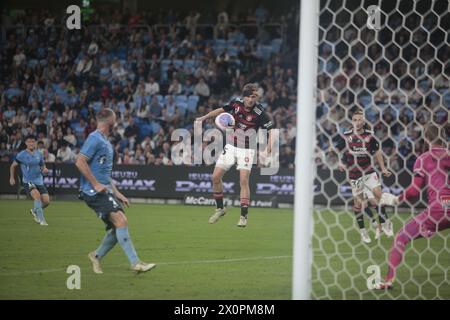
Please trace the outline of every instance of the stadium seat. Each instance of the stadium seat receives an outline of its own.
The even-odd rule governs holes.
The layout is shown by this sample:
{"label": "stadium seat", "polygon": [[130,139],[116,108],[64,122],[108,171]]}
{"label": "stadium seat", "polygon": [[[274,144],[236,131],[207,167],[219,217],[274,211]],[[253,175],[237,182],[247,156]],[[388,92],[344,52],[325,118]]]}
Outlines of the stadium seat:
{"label": "stadium seat", "polygon": [[225,39],[217,39],[214,41],[214,45],[219,46],[225,47],[227,42]]}
{"label": "stadium seat", "polygon": [[161,127],[161,126],[158,122],[154,121],[153,120],[150,124],[153,132],[155,133],[159,132],[159,131]]}
{"label": "stadium seat", "polygon": [[33,69],[39,64],[39,61],[35,59],[30,59],[27,64],[27,66]]}
{"label": "stadium seat", "polygon": [[258,50],[261,55],[262,59],[267,60],[271,57],[272,51],[272,46],[268,45],[260,45],[259,47],[258,45]]}
{"label": "stadium seat", "polygon": [[140,128],[139,136],[142,140],[145,136],[151,136],[153,133],[153,126],[150,124],[143,124],[139,126],[141,127]]}
{"label": "stadium seat", "polygon": [[443,95],[443,104],[447,109],[450,108],[450,92],[447,88],[447,92]]}
{"label": "stadium seat", "polygon": [[213,50],[216,55],[218,55],[222,53],[224,51],[225,47],[223,46],[219,46],[215,45],[214,47],[213,45]]}
{"label": "stadium seat", "polygon": [[358,100],[359,100],[360,104],[364,106],[365,107],[371,104],[372,100],[372,97],[369,95],[362,95],[364,96],[360,96]]}
{"label": "stadium seat", "polygon": [[184,117],[186,113],[187,109],[188,111],[188,106],[187,102],[177,102],[177,106],[179,110],[181,115]]}
{"label": "stadium seat", "polygon": [[196,95],[192,95],[190,96],[189,96],[187,104],[187,110],[190,112],[196,112],[199,100],[199,97]]}
{"label": "stadium seat", "polygon": [[187,103],[188,99],[189,98],[185,95],[177,95],[176,97],[175,95],[175,100],[177,104],[180,103]]}
{"label": "stadium seat", "polygon": [[175,60],[173,60],[173,64],[175,68],[179,69],[182,68],[183,64],[183,60],[177,59]]}
{"label": "stadium seat", "polygon": [[226,42],[226,46],[229,47],[234,46],[236,43],[236,39],[234,38],[229,38]]}
{"label": "stadium seat", "polygon": [[239,49],[237,47],[233,46],[229,47],[227,47],[228,53],[230,56],[231,57],[237,57],[239,52]]}
{"label": "stadium seat", "polygon": [[[167,102],[169,98],[169,96],[172,96],[169,94],[164,96],[164,101],[163,99],[165,105],[166,102],[167,104]],[[174,98],[175,100],[175,95]]]}
{"label": "stadium seat", "polygon": [[168,67],[170,65],[171,61],[172,60],[166,59],[165,59],[161,61],[161,67]]}
{"label": "stadium seat", "polygon": [[117,58],[125,60],[127,59],[127,48],[123,47],[119,47],[116,52],[116,54]]}
{"label": "stadium seat", "polygon": [[281,48],[282,43],[282,39],[278,38],[277,39],[273,39],[271,43],[272,52],[275,53],[279,53]]}
{"label": "stadium seat", "polygon": [[197,108],[197,102],[190,100],[189,100],[187,104],[187,108],[188,112],[192,112],[192,113],[196,112]]}
{"label": "stadium seat", "polygon": [[194,60],[185,60],[183,66],[185,68],[194,68],[196,64],[196,61]]}
{"label": "stadium seat", "polygon": [[190,75],[191,75],[195,72],[195,68],[194,67],[190,67],[184,66],[183,68],[186,73]]}
{"label": "stadium seat", "polygon": [[92,103],[93,109],[97,112],[99,111],[102,105],[102,102],[98,101]]}
{"label": "stadium seat", "polygon": [[188,101],[192,100],[198,102],[200,98],[198,95],[191,95],[188,97]]}

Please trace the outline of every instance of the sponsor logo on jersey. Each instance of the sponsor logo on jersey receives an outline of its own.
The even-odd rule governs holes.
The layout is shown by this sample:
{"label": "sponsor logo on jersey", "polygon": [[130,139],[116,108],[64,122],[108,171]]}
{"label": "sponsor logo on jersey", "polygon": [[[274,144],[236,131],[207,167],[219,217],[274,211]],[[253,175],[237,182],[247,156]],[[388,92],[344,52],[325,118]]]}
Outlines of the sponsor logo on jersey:
{"label": "sponsor logo on jersey", "polygon": [[440,199],[441,203],[444,208],[450,208],[450,195],[441,195]]}

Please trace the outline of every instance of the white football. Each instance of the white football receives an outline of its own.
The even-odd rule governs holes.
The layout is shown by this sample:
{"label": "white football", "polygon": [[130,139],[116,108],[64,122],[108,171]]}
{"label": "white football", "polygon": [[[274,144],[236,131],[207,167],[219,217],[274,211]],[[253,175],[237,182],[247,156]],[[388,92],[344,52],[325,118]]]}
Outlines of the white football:
{"label": "white football", "polygon": [[227,129],[233,129],[235,124],[235,120],[233,116],[231,114],[224,112],[220,114],[215,118],[215,123],[218,128],[223,131],[224,131]]}

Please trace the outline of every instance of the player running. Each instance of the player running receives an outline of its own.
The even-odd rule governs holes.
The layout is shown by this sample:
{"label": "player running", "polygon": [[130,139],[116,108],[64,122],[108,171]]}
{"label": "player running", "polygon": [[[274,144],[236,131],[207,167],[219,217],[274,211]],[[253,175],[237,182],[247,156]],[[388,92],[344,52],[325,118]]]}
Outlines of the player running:
{"label": "player running", "polygon": [[[439,133],[439,128],[434,125],[428,125],[425,129],[425,141],[430,147],[429,151],[424,153],[416,159],[413,170],[414,176],[410,186],[398,197],[388,193],[383,193],[381,201],[387,205],[397,205],[414,198],[420,197],[422,188],[426,188],[427,192],[428,203],[427,208],[418,215],[408,221],[395,236],[389,256],[389,266],[385,281],[381,283],[378,289],[387,289],[392,288],[396,273],[396,271],[402,260],[406,245],[411,241],[421,238],[430,238],[437,232],[450,228],[450,154],[448,148],[445,147],[445,140],[441,139]],[[444,131],[444,127],[440,130]]]}
{"label": "player running", "polygon": [[[382,193],[381,188],[381,184],[378,175],[372,167],[372,156],[376,159],[383,175],[387,177],[391,175],[390,171],[385,168],[383,156],[378,143],[372,131],[366,129],[362,110],[356,110],[352,116],[352,128],[344,133],[342,137],[337,135],[336,148],[343,154],[339,166],[339,170],[343,171],[347,169],[349,175],[352,191],[354,204],[353,208],[357,223],[359,227],[362,241],[366,243],[371,243],[370,236],[365,228],[364,221],[363,212],[366,212],[370,217],[376,232],[375,238],[378,239],[381,235],[380,224],[382,230],[388,237],[393,236],[393,229],[392,224],[387,217],[384,206],[379,206],[379,202]],[[367,200],[379,215],[379,225],[375,220],[369,207],[368,208]]]}
{"label": "player running", "polygon": [[97,113],[97,130],[91,133],[83,144],[76,162],[76,166],[82,174],[80,184],[80,198],[84,200],[89,207],[95,211],[99,218],[101,218],[106,225],[106,234],[98,249],[88,255],[92,263],[94,272],[98,274],[103,273],[100,264],[101,259],[114,247],[117,242],[121,246],[131,265],[132,270],[138,272],[145,272],[150,270],[155,267],[155,264],[150,264],[140,261],[138,257],[128,231],[128,223],[122,205],[122,203],[129,207],[129,201],[115,186],[111,178],[113,163],[113,148],[108,138],[116,122],[116,116],[112,109],[105,108]]}
{"label": "player running", "polygon": [[30,212],[36,222],[43,226],[47,226],[48,225],[44,216],[44,210],[50,203],[48,191],[43,182],[43,174],[49,173],[47,168],[46,168],[42,154],[36,150],[36,139],[34,135],[30,135],[25,138],[26,149],[18,153],[10,167],[10,185],[12,186],[16,184],[15,177],[16,167],[20,165],[22,173],[22,177],[23,187],[34,201],[34,208],[29,210]]}
{"label": "player running", "polygon": [[241,214],[237,227],[247,227],[247,218],[250,201],[250,195],[249,178],[256,150],[256,143],[252,145],[251,141],[256,142],[256,134],[247,136],[247,140],[244,133],[251,129],[256,133],[260,127],[269,131],[269,135],[267,148],[261,152],[264,156],[271,152],[272,133],[273,123],[258,102],[259,97],[257,92],[259,87],[255,84],[249,83],[243,86],[242,99],[238,98],[233,100],[229,103],[221,108],[216,109],[205,115],[196,119],[201,122],[210,118],[214,118],[222,112],[227,112],[234,116],[235,121],[234,134],[227,134],[225,146],[222,153],[218,159],[212,177],[214,197],[217,207],[214,214],[209,219],[210,224],[216,223],[220,218],[226,214],[226,209],[223,204],[223,188],[222,179],[224,175],[236,162],[240,177],[240,192]]}

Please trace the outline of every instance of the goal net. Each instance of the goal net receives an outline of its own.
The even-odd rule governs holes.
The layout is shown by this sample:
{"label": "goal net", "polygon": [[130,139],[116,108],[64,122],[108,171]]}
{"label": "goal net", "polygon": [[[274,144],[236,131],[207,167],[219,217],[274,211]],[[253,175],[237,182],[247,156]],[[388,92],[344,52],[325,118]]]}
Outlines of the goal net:
{"label": "goal net", "polygon": [[[315,163],[317,170],[315,177],[315,200],[313,214],[313,258],[311,299],[450,299],[450,230],[436,233],[432,238],[413,240],[406,247],[403,261],[397,269],[396,278],[393,290],[377,291],[370,288],[379,278],[384,279],[388,265],[388,256],[396,234],[403,225],[426,208],[426,193],[422,193],[417,202],[397,207],[386,207],[387,214],[393,225],[394,236],[388,238],[383,232],[380,239],[375,239],[375,230],[369,217],[365,214],[365,227],[372,242],[364,244],[353,210],[352,191],[347,174],[338,170],[341,155],[335,145],[335,137],[352,127],[351,116],[356,107],[363,110],[366,122],[378,141],[388,169],[393,175],[385,178],[373,157],[372,162],[382,184],[383,191],[398,195],[409,185],[413,177],[413,166],[418,156],[428,149],[423,136],[424,127],[431,122],[439,127],[448,141],[448,115],[450,107],[449,75],[450,71],[450,1],[438,1],[383,1],[321,0],[320,4],[318,60]],[[372,209],[376,221],[379,215]]]}

